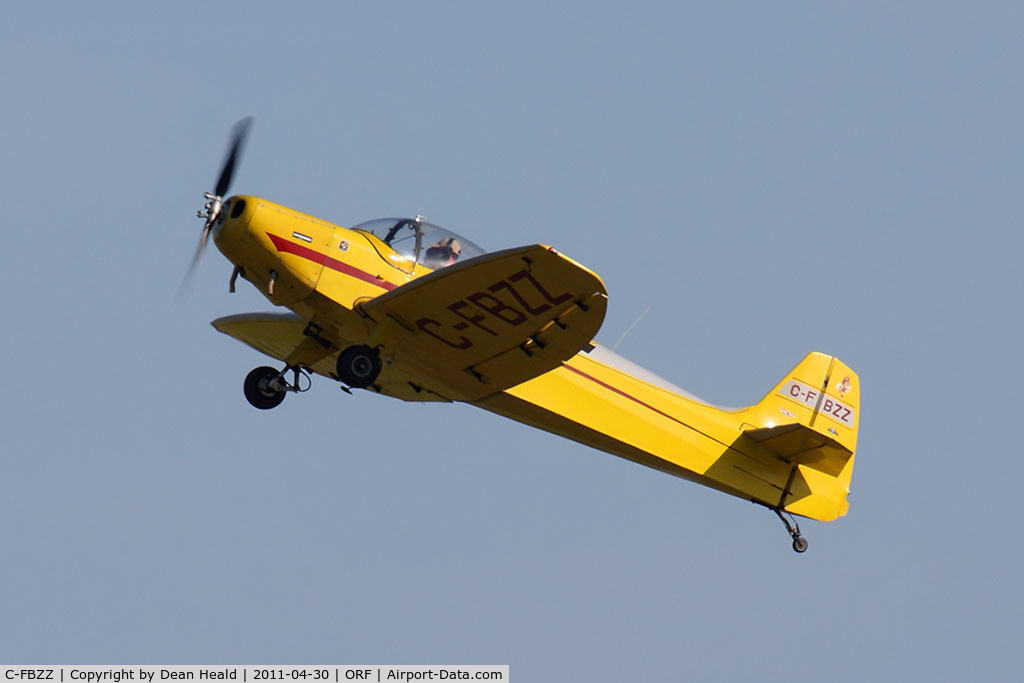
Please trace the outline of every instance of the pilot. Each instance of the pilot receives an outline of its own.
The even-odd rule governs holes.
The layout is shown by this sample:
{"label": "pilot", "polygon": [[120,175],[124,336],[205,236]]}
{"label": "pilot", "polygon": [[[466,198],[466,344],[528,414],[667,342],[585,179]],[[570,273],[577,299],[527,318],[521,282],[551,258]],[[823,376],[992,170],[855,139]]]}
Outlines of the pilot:
{"label": "pilot", "polygon": [[424,265],[434,270],[455,264],[461,253],[461,245],[457,239],[449,236],[444,238],[433,244],[427,249],[424,258]]}

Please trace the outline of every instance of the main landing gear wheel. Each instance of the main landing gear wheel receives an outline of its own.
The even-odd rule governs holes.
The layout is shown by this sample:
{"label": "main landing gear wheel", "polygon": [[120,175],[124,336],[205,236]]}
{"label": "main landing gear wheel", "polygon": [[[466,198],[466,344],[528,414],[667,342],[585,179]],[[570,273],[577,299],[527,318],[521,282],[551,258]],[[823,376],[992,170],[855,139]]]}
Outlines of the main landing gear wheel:
{"label": "main landing gear wheel", "polygon": [[247,375],[243,386],[245,397],[252,406],[262,410],[269,410],[281,404],[285,397],[285,390],[278,386],[281,373],[272,367],[262,366],[254,369]]}
{"label": "main landing gear wheel", "polygon": [[337,363],[337,374],[339,379],[350,387],[357,388],[365,388],[371,386],[379,374],[381,367],[381,360],[377,350],[365,345],[354,345],[343,350],[339,355]]}
{"label": "main landing gear wheel", "polygon": [[807,540],[801,536],[796,536],[793,541],[792,546],[795,552],[799,553],[803,553],[807,550],[808,544]]}

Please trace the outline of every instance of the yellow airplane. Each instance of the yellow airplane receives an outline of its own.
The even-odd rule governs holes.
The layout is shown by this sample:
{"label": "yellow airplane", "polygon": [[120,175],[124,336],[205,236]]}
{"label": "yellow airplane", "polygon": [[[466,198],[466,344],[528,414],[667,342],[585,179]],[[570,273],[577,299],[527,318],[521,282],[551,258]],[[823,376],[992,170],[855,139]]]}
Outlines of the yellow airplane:
{"label": "yellow airplane", "polygon": [[781,518],[798,553],[808,548],[793,515],[827,522],[846,514],[858,427],[859,381],[856,373],[832,355],[810,353],[755,405],[738,409],[713,406],[592,341],[606,313],[607,292],[599,276],[549,246],[535,244],[489,253],[461,236],[417,217],[380,219],[345,228],[251,195],[224,199],[252,119],[237,123],[214,192],[206,194],[203,234],[188,274],[193,274],[211,233],[219,250],[234,264],[229,290],[241,275],[273,303],[293,312],[232,315],[215,320],[212,326],[284,364],[283,368],[257,367],[244,380],[244,395],[253,406],[267,410],[280,404],[288,392],[307,391],[314,373],[340,383],[343,390],[366,389],[407,401],[460,401],[769,508]]}

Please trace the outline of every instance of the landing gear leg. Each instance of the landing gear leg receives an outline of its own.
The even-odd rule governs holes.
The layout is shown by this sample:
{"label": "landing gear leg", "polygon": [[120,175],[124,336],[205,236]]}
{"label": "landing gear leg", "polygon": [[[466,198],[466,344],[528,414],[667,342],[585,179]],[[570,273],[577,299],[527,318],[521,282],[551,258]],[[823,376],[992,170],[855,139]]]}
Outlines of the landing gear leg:
{"label": "landing gear leg", "polygon": [[792,546],[794,551],[798,553],[802,553],[806,551],[808,546],[808,542],[801,534],[799,526],[795,519],[789,513],[785,513],[777,507],[772,509],[785,526],[787,531],[791,536],[793,540]]}

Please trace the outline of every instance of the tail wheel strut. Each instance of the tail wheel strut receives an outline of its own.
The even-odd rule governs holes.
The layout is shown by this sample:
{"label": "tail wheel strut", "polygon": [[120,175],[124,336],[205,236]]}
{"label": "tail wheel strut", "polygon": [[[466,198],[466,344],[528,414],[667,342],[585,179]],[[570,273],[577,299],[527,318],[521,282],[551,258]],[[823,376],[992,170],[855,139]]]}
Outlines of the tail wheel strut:
{"label": "tail wheel strut", "polygon": [[778,503],[775,507],[771,508],[783,523],[793,540],[792,546],[794,551],[798,553],[802,553],[806,551],[808,546],[808,542],[801,534],[799,526],[792,514],[784,511],[784,505],[798,471],[797,467],[793,466],[790,472],[789,476]]}
{"label": "tail wheel strut", "polygon": [[778,508],[773,508],[773,510],[785,526],[787,531],[791,536],[793,540],[792,546],[794,551],[798,553],[802,553],[806,551],[808,546],[808,542],[801,534],[799,525],[791,514],[784,512]]}

